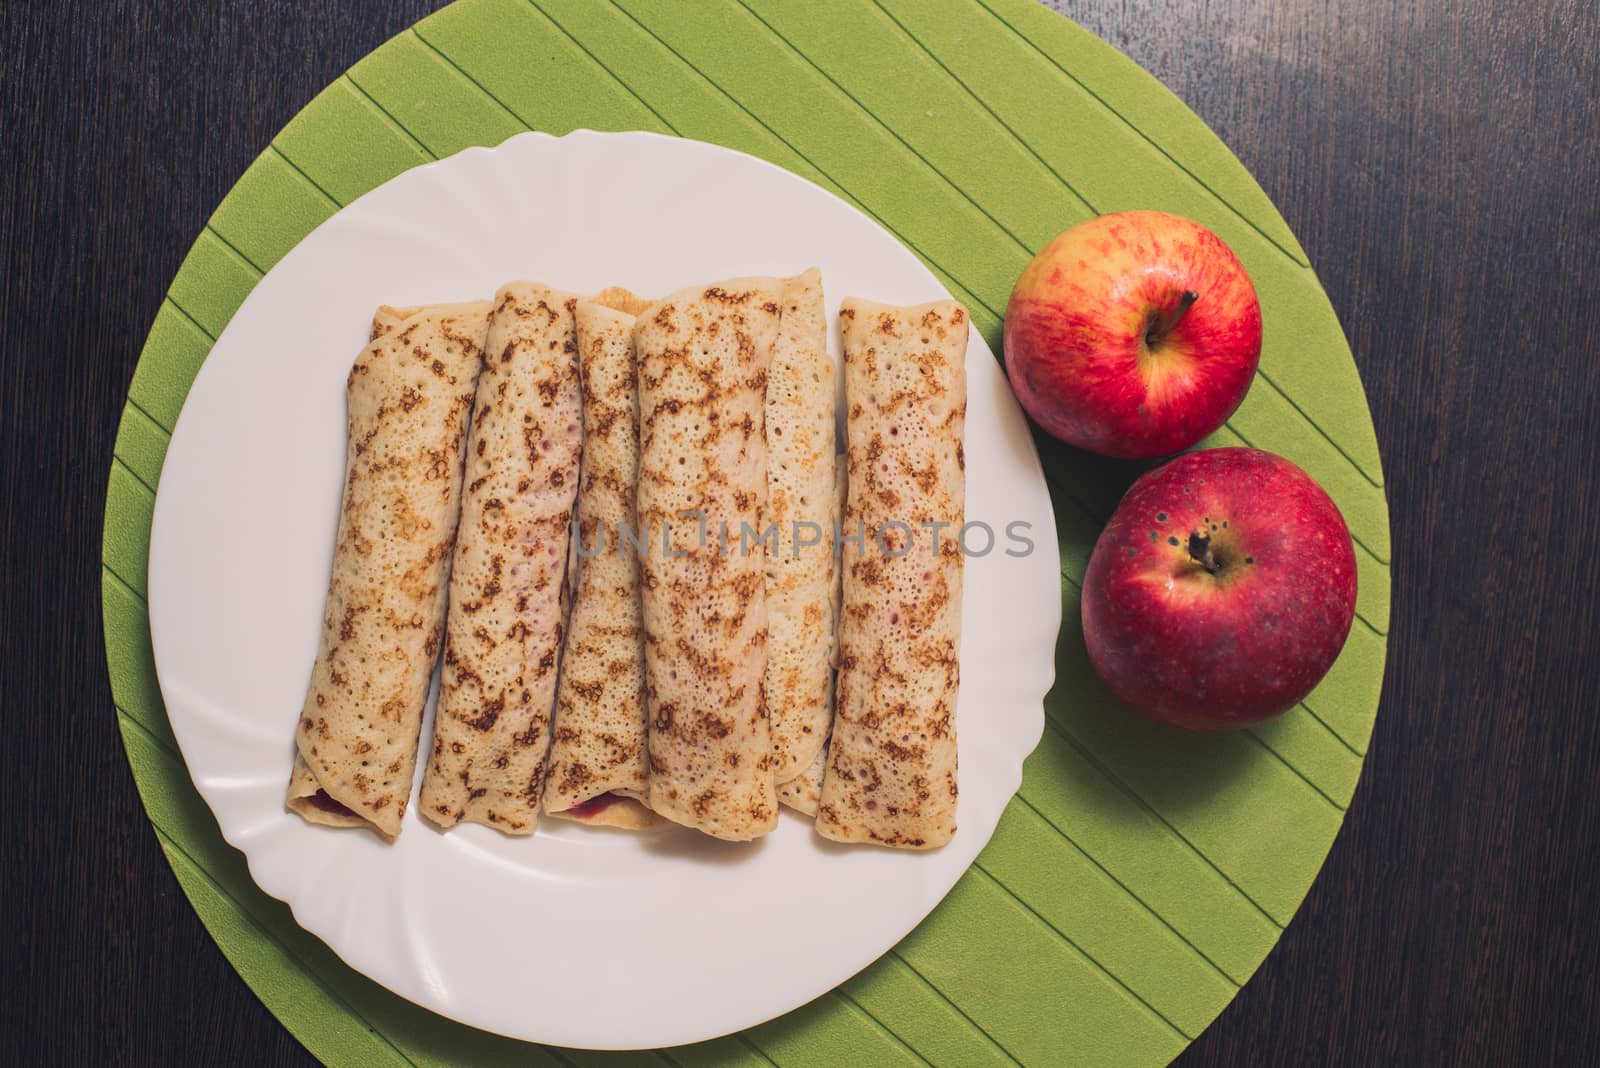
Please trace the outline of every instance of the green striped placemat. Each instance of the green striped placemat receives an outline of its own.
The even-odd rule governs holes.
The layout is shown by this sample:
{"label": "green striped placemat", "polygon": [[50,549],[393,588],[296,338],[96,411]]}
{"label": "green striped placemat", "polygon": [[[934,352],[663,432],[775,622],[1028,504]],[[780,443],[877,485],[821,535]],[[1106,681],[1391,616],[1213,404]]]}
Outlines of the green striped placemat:
{"label": "green striped placemat", "polygon": [[[159,310],[129,392],[109,478],[102,575],[107,652],[119,724],[144,804],[181,885],[229,959],[278,1018],[320,1059],[339,1064],[641,1061],[664,1064],[1161,1064],[1210,1023],[1264,959],[1320,869],[1355,789],[1379,700],[1389,614],[1389,531],[1380,460],[1360,381],[1335,315],[1294,237],[1249,174],[1183,104],[1107,44],[1028,0],[727,0],[693,4],[642,0],[461,0],[382,46],[315,98],[250,167],[204,228]],[[410,167],[529,129],[564,131],[649,129],[723,144],[770,160],[834,191],[879,221],[922,258],[966,306],[995,352],[1008,291],[1032,252],[1063,228],[1096,212],[1147,206],[1187,215],[1217,230],[1240,255],[1258,286],[1267,326],[1260,376],[1242,407],[1209,444],[1246,443],[1288,455],[1324,484],[1344,512],[1357,543],[1361,587],[1357,621],[1342,659],[1302,707],[1272,723],[1230,736],[1189,736],[1147,725],[1115,707],[1088,665],[1078,622],[1078,583],[1099,528],[1135,471],[1039,440],[1059,525],[1064,622],[1044,737],[991,844],[938,910],[885,958],[820,1000],[738,1036],[658,1054],[608,1055],[536,1047],[479,1033],[406,1003],[348,968],[255,887],[193,788],[169,730],[152,663],[145,604],[147,537],[167,441],[191,381],[217,335],[264,272],[338,207]]]}

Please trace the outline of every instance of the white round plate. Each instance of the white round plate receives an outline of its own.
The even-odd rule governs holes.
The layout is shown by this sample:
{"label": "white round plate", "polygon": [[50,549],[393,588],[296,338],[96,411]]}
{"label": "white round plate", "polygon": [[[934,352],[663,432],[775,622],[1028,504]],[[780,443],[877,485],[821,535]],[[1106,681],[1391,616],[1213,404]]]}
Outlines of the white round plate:
{"label": "white round plate", "polygon": [[[505,281],[534,278],[579,293],[615,284],[653,295],[723,278],[822,269],[835,351],[837,302],[844,294],[909,305],[949,296],[932,274],[888,233],[845,201],[782,169],[726,148],[650,134],[577,132],[559,139],[531,133],[406,172],[351,204],[316,229],[262,279],[217,341],[191,389],[168,450],[153,518],[149,577],[151,630],[161,690],[188,768],[227,840],[246,854],[253,879],[350,965],[402,996],[457,1021],[517,1038],[587,1048],[641,1048],[699,1041],[754,1025],[817,998],[886,952],[937,905],[988,841],[1041,734],[1060,615],[1058,559],[1051,507],[1035,449],[998,364],[975,330],[968,353],[967,515],[997,532],[994,551],[966,562],[958,726],[961,796],[954,842],[930,854],[831,845],[788,810],[774,833],[753,845],[726,845],[680,828],[635,835],[547,819],[532,838],[512,839],[472,824],[441,834],[419,818],[414,797],[398,841],[388,846],[371,833],[311,826],[284,809],[296,721],[318,642],[344,472],[344,382],[377,307],[488,298]],[[1033,553],[1007,556],[1007,524],[1025,522]]]}

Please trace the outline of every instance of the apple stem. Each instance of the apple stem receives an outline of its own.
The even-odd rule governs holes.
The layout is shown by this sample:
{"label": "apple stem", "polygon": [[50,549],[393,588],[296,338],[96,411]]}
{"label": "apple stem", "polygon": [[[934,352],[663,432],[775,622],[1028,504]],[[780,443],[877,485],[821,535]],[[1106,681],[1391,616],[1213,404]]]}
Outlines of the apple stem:
{"label": "apple stem", "polygon": [[1167,325],[1166,329],[1170,331],[1198,299],[1198,294],[1186,289],[1181,296],[1177,307]]}
{"label": "apple stem", "polygon": [[1146,345],[1153,347],[1168,335],[1198,299],[1198,294],[1186,289],[1180,297],[1177,308],[1167,317],[1153,316],[1146,335]]}
{"label": "apple stem", "polygon": [[1217,574],[1221,569],[1221,565],[1216,559],[1212,549],[1210,536],[1197,532],[1192,532],[1188,541],[1188,550],[1192,559],[1199,564],[1210,574]]}

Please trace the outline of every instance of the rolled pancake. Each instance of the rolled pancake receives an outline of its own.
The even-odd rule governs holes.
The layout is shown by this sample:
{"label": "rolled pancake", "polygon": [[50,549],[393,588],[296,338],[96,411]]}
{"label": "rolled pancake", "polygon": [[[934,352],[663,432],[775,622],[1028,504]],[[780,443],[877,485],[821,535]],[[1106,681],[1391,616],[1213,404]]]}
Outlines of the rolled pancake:
{"label": "rolled pancake", "polygon": [[601,290],[588,300],[592,303],[631,316],[636,316],[655,302],[650,299],[640,297],[623,287],[612,286]]}
{"label": "rolled pancake", "polygon": [[955,714],[958,687],[962,558],[959,535],[964,519],[965,356],[969,329],[967,311],[951,300],[901,309],[849,298],[842,304],[848,449],[837,707],[817,819],[818,832],[829,839],[920,849],[943,846],[955,832],[957,746]]}
{"label": "rolled pancake", "polygon": [[608,289],[591,301],[578,301],[574,311],[582,392],[584,449],[577,507],[578,520],[574,551],[576,582],[573,608],[558,688],[544,802],[545,813],[592,823],[636,829],[663,822],[640,803],[648,794],[643,630],[640,618],[638,553],[632,543],[622,541],[622,530],[633,529],[638,458],[638,406],[633,341],[634,315],[607,305],[632,306],[637,298]]}
{"label": "rolled pancake", "polygon": [[[719,838],[744,841],[770,832],[777,820],[770,725],[763,693],[767,637],[764,544],[759,539],[768,494],[764,407],[770,358],[781,315],[780,284],[773,278],[735,280],[675,293],[642,312],[635,327],[640,413],[640,453],[637,505],[638,528],[651,539],[641,561],[641,599],[645,641],[650,807],[660,815]],[[755,543],[741,545],[742,527]]]}
{"label": "rolled pancake", "polygon": [[772,724],[775,781],[780,785],[806,772],[823,747],[832,717],[832,655],[834,640],[835,414],[836,370],[826,348],[826,328],[820,272],[815,269],[783,281],[783,312],[769,370],[765,404],[768,457],[768,522],[776,526],[776,546],[766,560],[766,591],[769,626],[768,655],[764,686]]}
{"label": "rolled pancake", "polygon": [[581,444],[581,414],[572,305],[577,298],[536,283],[518,282],[502,287],[495,297],[477,395],[450,587],[450,604],[433,748],[421,795],[422,815],[444,828],[465,821],[486,824],[514,836],[533,833],[542,794],[563,629],[562,595]]}
{"label": "rolled pancake", "polygon": [[[831,736],[837,663],[838,659],[837,622],[840,610],[842,575],[839,559],[835,555],[831,587],[828,594],[830,619],[828,666],[829,672],[828,709],[829,715],[822,744],[812,761],[800,774],[776,786],[779,803],[813,818],[817,815],[828,758],[828,741]],[[832,534],[836,536],[832,546],[837,553],[837,536],[844,509],[847,487],[845,455],[840,454],[835,456]]]}
{"label": "rolled pancake", "polygon": [[778,802],[808,817],[815,817],[818,811],[827,760],[827,746],[825,741],[809,766],[797,776],[776,786]]}
{"label": "rolled pancake", "polygon": [[337,827],[370,826],[389,839],[397,835],[409,799],[425,702],[445,616],[446,577],[456,531],[468,421],[482,357],[489,306],[487,302],[404,309],[380,308],[374,318],[371,341],[356,359],[347,382],[347,457],[343,501],[319,647],[296,735],[296,759],[287,795],[287,806],[310,822]]}

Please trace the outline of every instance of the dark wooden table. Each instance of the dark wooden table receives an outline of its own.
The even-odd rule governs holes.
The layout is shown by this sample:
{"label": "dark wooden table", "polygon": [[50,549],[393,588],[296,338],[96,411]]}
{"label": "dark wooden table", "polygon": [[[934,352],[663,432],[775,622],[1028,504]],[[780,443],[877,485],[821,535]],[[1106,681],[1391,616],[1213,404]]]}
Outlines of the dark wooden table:
{"label": "dark wooden table", "polygon": [[[1358,795],[1322,875],[1266,965],[1184,1058],[1184,1064],[1600,1064],[1600,150],[1600,20],[1591,1],[1373,0],[1096,0],[1062,6],[1160,77],[1218,131],[1263,183],[1313,258],[1356,351],[1383,448],[1394,528],[1394,618],[1383,704]],[[0,467],[4,481],[0,615],[4,770],[0,1064],[303,1062],[310,1059],[237,977],[186,904],[143,815],[110,709],[97,592],[104,487],[118,414],[147,328],[191,239],[249,161],[311,95],[369,50],[438,4],[423,0],[23,4],[0,3]]]}

